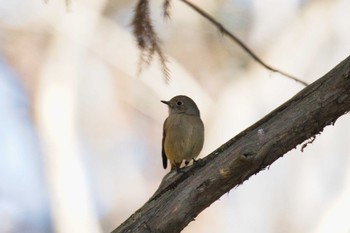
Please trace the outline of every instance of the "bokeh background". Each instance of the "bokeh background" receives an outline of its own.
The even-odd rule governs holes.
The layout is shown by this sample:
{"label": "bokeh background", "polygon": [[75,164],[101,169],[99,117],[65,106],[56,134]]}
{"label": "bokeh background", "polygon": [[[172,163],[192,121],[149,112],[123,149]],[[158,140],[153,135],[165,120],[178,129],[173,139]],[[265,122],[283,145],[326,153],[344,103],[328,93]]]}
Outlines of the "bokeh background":
{"label": "bokeh background", "polygon": [[[217,29],[179,0],[172,0],[171,20],[162,19],[162,0],[151,0],[151,17],[162,42],[162,47],[169,61],[171,81],[166,85],[157,58],[138,76],[137,71],[139,54],[130,24],[136,0],[38,0],[34,1],[16,0],[0,0],[0,233],[76,232],[95,233],[110,232],[147,201],[157,188],[162,178],[169,171],[163,169],[161,163],[161,147],[162,125],[168,110],[161,102],[181,93],[191,97],[198,103],[206,128],[206,143],[200,156],[204,156],[296,94],[303,86],[278,74],[271,73],[257,64],[234,43],[220,34]],[[272,166],[222,197],[199,215],[183,232],[190,233],[232,232],[249,233],[311,233],[350,233],[350,117],[346,115],[338,120],[334,126],[329,126],[301,153],[300,146],[277,161]],[[203,0],[192,2],[207,11],[240,38],[266,62],[309,83],[319,78],[350,54],[350,0]]]}

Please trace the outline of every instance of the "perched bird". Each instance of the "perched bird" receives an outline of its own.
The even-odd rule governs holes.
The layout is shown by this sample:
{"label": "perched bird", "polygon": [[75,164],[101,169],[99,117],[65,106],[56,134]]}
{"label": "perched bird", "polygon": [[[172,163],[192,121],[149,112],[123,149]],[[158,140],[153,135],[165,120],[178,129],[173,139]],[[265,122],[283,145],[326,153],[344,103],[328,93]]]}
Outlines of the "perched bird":
{"label": "perched bird", "polygon": [[203,146],[204,140],[204,126],[200,116],[200,112],[195,102],[189,97],[182,95],[174,96],[170,101],[160,101],[168,106],[169,110],[169,115],[165,121],[163,127],[162,150],[162,157],[164,170],[167,168],[167,158],[170,162],[171,166],[171,170],[178,169],[180,168],[182,162],[185,161],[186,166],[192,159],[195,161],[195,159],[199,154]]}

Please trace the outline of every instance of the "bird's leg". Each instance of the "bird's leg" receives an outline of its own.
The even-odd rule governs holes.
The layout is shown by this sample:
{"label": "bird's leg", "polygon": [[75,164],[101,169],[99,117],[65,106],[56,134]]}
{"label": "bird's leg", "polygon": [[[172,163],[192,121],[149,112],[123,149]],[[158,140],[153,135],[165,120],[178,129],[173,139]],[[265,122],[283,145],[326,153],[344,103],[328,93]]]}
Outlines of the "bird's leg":
{"label": "bird's leg", "polygon": [[179,173],[183,173],[183,172],[180,167],[176,167],[176,172]]}
{"label": "bird's leg", "polygon": [[181,165],[181,163],[176,163],[174,160],[173,163],[171,165],[171,171],[175,170],[177,173],[184,173],[183,169],[182,171],[180,167]]}

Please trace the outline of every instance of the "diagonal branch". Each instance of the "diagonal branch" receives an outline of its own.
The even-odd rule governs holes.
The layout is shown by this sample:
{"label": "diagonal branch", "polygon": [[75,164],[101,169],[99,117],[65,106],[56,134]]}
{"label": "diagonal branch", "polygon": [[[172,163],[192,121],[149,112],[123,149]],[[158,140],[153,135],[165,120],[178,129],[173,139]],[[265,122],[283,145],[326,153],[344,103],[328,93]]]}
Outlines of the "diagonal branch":
{"label": "diagonal branch", "polygon": [[262,119],[230,140],[206,157],[188,168],[183,169],[183,173],[172,172],[165,176],[156,193],[138,210],[128,219],[112,232],[140,232],[145,233],[150,232],[179,232],[202,211],[224,194],[262,170],[304,141],[320,133],[326,125],[334,124],[337,119],[350,110],[350,56],[328,73],[301,91],[288,101],[270,113]]}
{"label": "diagonal branch", "polygon": [[267,69],[273,72],[275,72],[287,77],[306,86],[309,84],[285,72],[275,68],[267,64],[261,59],[238,38],[221,24],[217,21],[211,16],[200,8],[192,3],[186,0],[180,0],[189,6],[194,10],[205,18],[218,28],[219,31],[223,34],[227,36],[238,44],[245,51],[257,62]]}

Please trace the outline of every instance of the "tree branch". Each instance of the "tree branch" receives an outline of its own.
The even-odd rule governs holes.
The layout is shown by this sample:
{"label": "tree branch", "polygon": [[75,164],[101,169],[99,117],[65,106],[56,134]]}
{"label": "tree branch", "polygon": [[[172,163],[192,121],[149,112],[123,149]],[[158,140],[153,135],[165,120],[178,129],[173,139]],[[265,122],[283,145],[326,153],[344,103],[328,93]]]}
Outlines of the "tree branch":
{"label": "tree branch", "polygon": [[[139,74],[143,71],[144,65],[149,65],[153,58],[154,54],[158,54],[162,72],[167,83],[170,79],[170,72],[167,63],[167,59],[162,50],[160,44],[160,40],[153,27],[150,15],[149,4],[149,0],[139,0],[135,8],[135,13],[132,22],[134,36],[141,53],[140,55],[138,72]],[[205,18],[215,26],[224,35],[225,35],[235,42],[245,51],[258,63],[268,70],[272,72],[278,73],[307,87],[308,83],[293,76],[285,72],[270,66],[259,57],[242,41],[211,16],[206,12],[194,4],[186,0],[179,0],[186,4],[199,14]],[[171,0],[164,0],[163,7],[163,12],[164,18],[169,19],[170,17],[170,6]]]}
{"label": "tree branch", "polygon": [[172,172],[166,175],[155,194],[138,210],[113,232],[140,232],[144,233],[149,232],[179,232],[203,210],[231,189],[241,184],[250,177],[270,165],[276,160],[309,138],[314,137],[322,131],[325,126],[332,124],[342,115],[350,110],[350,56],[327,74],[304,89],[288,101],[273,111],[256,123],[230,140],[219,148],[203,159],[198,161],[192,166],[183,169],[181,173]]}
{"label": "tree branch", "polygon": [[235,42],[245,51],[258,63],[270,71],[278,73],[284,76],[302,84],[306,86],[309,84],[304,81],[299,79],[285,72],[275,68],[271,66],[266,63],[261,59],[237,37],[211,16],[200,8],[194,4],[186,0],[180,0],[182,1],[213,24],[216,28],[217,27],[220,32],[228,37]]}

